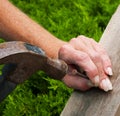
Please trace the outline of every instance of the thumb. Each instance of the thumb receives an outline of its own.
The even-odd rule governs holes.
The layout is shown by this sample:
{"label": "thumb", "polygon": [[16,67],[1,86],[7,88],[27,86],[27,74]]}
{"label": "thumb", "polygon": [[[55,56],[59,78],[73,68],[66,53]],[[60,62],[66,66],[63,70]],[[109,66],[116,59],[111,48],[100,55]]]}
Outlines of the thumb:
{"label": "thumb", "polygon": [[85,91],[91,88],[92,87],[94,87],[94,84],[89,80],[84,78],[77,75],[74,75],[69,74],[65,75],[65,76],[62,80],[68,87],[78,90]]}

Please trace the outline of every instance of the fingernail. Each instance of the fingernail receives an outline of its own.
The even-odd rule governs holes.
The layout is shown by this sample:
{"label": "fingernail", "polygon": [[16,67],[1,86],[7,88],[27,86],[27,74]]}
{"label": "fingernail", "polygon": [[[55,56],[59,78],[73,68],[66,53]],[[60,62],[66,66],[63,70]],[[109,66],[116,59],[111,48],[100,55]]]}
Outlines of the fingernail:
{"label": "fingernail", "polygon": [[91,81],[87,81],[89,82],[87,83],[89,87],[94,87],[95,86]]}
{"label": "fingernail", "polygon": [[113,75],[113,73],[111,67],[108,67],[107,70],[107,74],[111,76]]}
{"label": "fingernail", "polygon": [[95,84],[96,87],[99,85],[100,79],[98,75],[94,77],[93,80]]}
{"label": "fingernail", "polygon": [[108,89],[111,90],[113,89],[112,84],[108,78],[106,78],[107,86],[108,84]]}
{"label": "fingernail", "polygon": [[112,90],[112,85],[109,79],[107,78],[105,79],[103,79],[100,85],[103,90],[107,92],[107,91]]}

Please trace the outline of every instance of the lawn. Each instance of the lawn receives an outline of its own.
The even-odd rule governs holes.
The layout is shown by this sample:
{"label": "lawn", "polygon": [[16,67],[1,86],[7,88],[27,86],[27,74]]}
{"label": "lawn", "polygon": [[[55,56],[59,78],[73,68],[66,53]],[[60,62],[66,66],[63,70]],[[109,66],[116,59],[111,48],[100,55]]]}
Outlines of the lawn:
{"label": "lawn", "polygon": [[[120,0],[10,0],[13,4],[19,8],[24,12],[31,18],[41,25],[57,37],[65,41],[69,41],[70,39],[79,35],[84,35],[93,38],[98,42],[106,26],[112,15],[115,11],[120,2]],[[73,90],[66,87],[62,82],[51,79],[47,76],[44,72],[38,71],[27,80],[24,84],[20,85],[1,103],[0,108],[0,115],[3,116],[59,116],[60,113],[64,107],[70,95]]]}

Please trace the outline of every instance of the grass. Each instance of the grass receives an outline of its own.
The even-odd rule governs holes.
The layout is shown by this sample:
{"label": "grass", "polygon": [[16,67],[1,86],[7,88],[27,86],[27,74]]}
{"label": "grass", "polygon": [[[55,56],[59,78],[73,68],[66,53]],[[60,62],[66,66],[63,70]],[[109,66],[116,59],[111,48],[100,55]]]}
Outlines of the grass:
{"label": "grass", "polygon": [[[69,41],[70,39],[79,35],[84,35],[93,38],[98,42],[107,24],[120,2],[120,0],[93,0],[95,1],[89,0],[18,0],[9,0],[24,12],[31,18],[41,25],[57,37],[65,41]],[[10,95],[1,103],[0,108],[0,112],[1,116],[59,116],[59,115],[62,110],[72,91],[72,89],[69,89],[61,82],[51,79],[44,73],[40,71],[39,71],[23,84],[17,87],[14,92]]]}

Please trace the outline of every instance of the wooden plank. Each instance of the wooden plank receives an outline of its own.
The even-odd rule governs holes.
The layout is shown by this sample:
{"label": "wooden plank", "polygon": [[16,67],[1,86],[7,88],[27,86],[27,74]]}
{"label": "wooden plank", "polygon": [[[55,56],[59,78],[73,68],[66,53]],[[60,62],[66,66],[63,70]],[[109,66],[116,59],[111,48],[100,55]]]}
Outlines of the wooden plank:
{"label": "wooden plank", "polygon": [[61,114],[61,116],[120,116],[120,5],[112,17],[104,33],[101,38],[100,43],[104,46],[108,53],[112,61],[113,69],[114,76],[110,78],[113,84],[113,91],[107,93],[98,89],[91,89],[90,91],[84,92],[79,92],[77,91],[73,92],[64,109]]}

